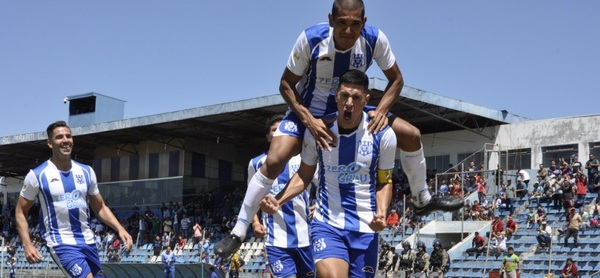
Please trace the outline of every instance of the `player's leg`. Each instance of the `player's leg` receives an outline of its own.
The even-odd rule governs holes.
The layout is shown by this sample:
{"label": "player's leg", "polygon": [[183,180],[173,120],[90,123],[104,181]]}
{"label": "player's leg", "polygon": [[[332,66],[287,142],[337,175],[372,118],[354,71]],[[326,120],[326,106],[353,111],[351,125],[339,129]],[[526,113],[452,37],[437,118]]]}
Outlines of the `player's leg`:
{"label": "player's leg", "polygon": [[247,189],[236,223],[230,235],[221,241],[215,244],[215,253],[225,258],[231,256],[234,252],[238,250],[245,237],[248,228],[254,216],[259,211],[259,202],[268,194],[271,189],[273,182],[282,171],[289,160],[300,151],[303,135],[305,128],[295,114],[291,113],[284,118],[281,123],[270,144],[268,154],[265,162],[250,180]]}
{"label": "player's leg", "polygon": [[312,241],[313,255],[316,267],[317,276],[321,278],[336,277],[349,277],[349,252],[347,244],[344,238],[345,231],[343,231],[328,224],[314,220],[311,227]]}
{"label": "player's leg", "polygon": [[[49,252],[52,258],[63,273],[66,277],[83,278],[95,278],[94,274],[92,270],[88,264],[88,260],[86,258],[79,245],[70,246],[68,245],[61,245],[63,246],[48,247]],[[96,255],[97,258],[97,252]]]}
{"label": "player's leg", "polygon": [[312,246],[305,247],[296,249],[297,254],[296,255],[295,262],[298,275],[297,277],[316,277],[316,271],[314,262],[314,258],[312,252]]}
{"label": "player's leg", "polygon": [[396,116],[392,116],[388,118],[392,128],[397,138],[397,146],[400,150],[400,158],[403,169],[408,179],[412,195],[416,197],[416,212],[420,215],[425,215],[437,210],[448,211],[453,211],[462,207],[465,203],[460,199],[452,196],[440,197],[430,195],[426,182],[426,164],[421,141],[421,133],[416,127],[404,120]]}
{"label": "player's leg", "polygon": [[378,264],[379,244],[379,235],[376,233],[347,232],[346,239],[350,246],[349,251],[350,264],[349,271],[349,277],[368,277],[372,278],[375,277]]}

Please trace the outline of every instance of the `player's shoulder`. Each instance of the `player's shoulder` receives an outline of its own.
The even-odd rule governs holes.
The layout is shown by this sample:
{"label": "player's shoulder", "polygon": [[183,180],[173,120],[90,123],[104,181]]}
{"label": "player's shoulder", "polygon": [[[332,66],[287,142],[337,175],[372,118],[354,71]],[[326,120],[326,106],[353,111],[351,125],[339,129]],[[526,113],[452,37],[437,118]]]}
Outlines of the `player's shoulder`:
{"label": "player's shoulder", "polygon": [[373,43],[377,41],[377,40],[383,33],[380,29],[374,26],[367,24],[366,24],[361,32],[361,36],[365,38],[368,41]]}
{"label": "player's shoulder", "polygon": [[315,25],[314,25],[307,28],[303,31],[304,35],[305,35],[308,42],[312,45],[314,45],[326,39],[330,36],[330,27],[328,23],[320,23]]}

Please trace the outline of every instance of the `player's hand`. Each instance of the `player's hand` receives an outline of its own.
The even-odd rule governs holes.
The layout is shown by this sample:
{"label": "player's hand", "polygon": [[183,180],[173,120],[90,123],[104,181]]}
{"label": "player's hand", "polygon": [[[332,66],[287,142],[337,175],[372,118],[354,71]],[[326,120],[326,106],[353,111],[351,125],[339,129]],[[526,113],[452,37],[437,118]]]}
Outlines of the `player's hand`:
{"label": "player's hand", "polygon": [[374,232],[378,232],[382,230],[386,227],[386,224],[384,220],[384,215],[379,214],[375,214],[371,222],[370,221],[369,226]]}
{"label": "player's hand", "polygon": [[279,202],[275,197],[271,195],[268,195],[260,201],[259,205],[262,211],[271,215],[275,213],[279,210],[280,207]]}
{"label": "player's hand", "polygon": [[319,147],[324,150],[331,150],[331,146],[336,146],[337,144],[336,140],[337,140],[332,131],[327,128],[327,125],[334,121],[337,118],[333,117],[333,118],[312,119],[307,122],[306,127],[310,132],[315,139],[316,142]]}
{"label": "player's hand", "polygon": [[121,240],[125,243],[127,253],[129,253],[131,250],[133,244],[133,240],[131,236],[126,230],[122,229],[123,230],[119,231],[119,236]]}
{"label": "player's hand", "polygon": [[253,230],[254,232],[254,236],[257,238],[263,238],[266,233],[266,229],[264,225],[263,225],[259,222],[254,222],[252,225]]}
{"label": "player's hand", "polygon": [[372,133],[376,134],[386,127],[388,124],[388,119],[386,114],[376,110],[372,110],[368,112],[368,114],[371,119],[371,121],[369,122],[367,127],[369,132],[374,132]]}
{"label": "player's hand", "polygon": [[42,256],[38,249],[33,246],[34,245],[30,245],[26,247],[24,247],[25,255],[27,262],[31,264],[38,263],[42,262]]}

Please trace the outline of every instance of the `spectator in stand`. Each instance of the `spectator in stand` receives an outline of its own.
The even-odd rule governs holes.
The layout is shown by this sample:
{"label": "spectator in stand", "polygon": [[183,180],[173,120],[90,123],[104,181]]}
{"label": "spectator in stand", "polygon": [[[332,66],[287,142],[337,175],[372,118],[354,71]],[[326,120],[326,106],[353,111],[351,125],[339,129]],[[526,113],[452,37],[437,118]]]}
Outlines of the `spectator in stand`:
{"label": "spectator in stand", "polygon": [[480,220],[482,213],[483,215],[482,208],[477,200],[476,199],[473,203],[472,207],[471,205],[470,215],[469,215],[471,219],[475,221]]}
{"label": "spectator in stand", "polygon": [[506,223],[506,235],[508,238],[512,237],[512,235],[516,234],[518,229],[518,225],[516,221],[514,221],[512,216],[508,216],[508,219]]}
{"label": "spectator in stand", "polygon": [[173,220],[172,222],[171,218],[165,218],[163,221],[163,232],[167,234],[170,234],[172,230]]}
{"label": "spectator in stand", "polygon": [[600,162],[595,158],[593,154],[589,154],[589,159],[586,163],[586,167],[588,176],[588,185],[590,186],[597,183],[598,169],[599,165],[600,167]]}
{"label": "spectator in stand", "polygon": [[576,175],[576,186],[577,202],[583,205],[585,205],[585,197],[587,193],[587,178],[582,172],[578,172]]}
{"label": "spectator in stand", "polygon": [[121,261],[121,259],[118,251],[110,250],[109,249],[108,257],[108,261],[113,263],[117,263]]}
{"label": "spectator in stand", "polygon": [[582,221],[580,225],[580,229],[583,231],[584,231],[588,228],[590,228],[590,216],[588,212],[586,211],[584,207],[581,207],[579,210],[580,216],[581,214]]}
{"label": "spectator in stand", "polygon": [[209,257],[207,253],[208,252],[202,252],[200,260],[200,263],[207,264],[211,263],[209,261]]}
{"label": "spectator in stand", "polygon": [[176,258],[174,252],[171,252],[171,248],[169,246],[162,255],[161,258],[164,268],[164,277],[167,278],[174,278],[175,276],[175,264]]}
{"label": "spectator in stand", "polygon": [[544,187],[539,183],[541,182],[537,181],[534,183],[534,187],[531,193],[529,199],[531,203],[534,199],[537,205],[541,204],[540,203],[540,199],[544,198]]}
{"label": "spectator in stand", "polygon": [[475,184],[476,180],[477,171],[479,171],[479,169],[476,165],[474,161],[471,161],[469,165],[468,172],[469,172],[468,175],[469,189],[469,191],[474,184]]}
{"label": "spectator in stand", "polygon": [[573,198],[576,192],[576,188],[575,181],[570,173],[564,179],[562,183],[563,199],[563,207],[566,213],[567,212],[571,209],[570,208],[574,207],[574,203]]}
{"label": "spectator in stand", "polygon": [[547,215],[546,211],[544,209],[541,204],[539,205],[538,205],[536,214],[534,216],[534,222],[539,226],[537,227],[541,227],[541,223],[545,221],[546,221]]}
{"label": "spectator in stand", "polygon": [[528,229],[531,229],[533,226],[535,222],[536,224],[535,217],[536,213],[534,213],[533,208],[529,208],[529,211],[527,213],[527,217],[526,224]]}
{"label": "spectator in stand", "polygon": [[181,233],[186,240],[188,237],[189,230],[190,228],[191,220],[188,216],[187,214],[183,214],[182,218],[180,222],[181,229]]}
{"label": "spectator in stand", "polygon": [[470,255],[468,256],[473,256],[474,253],[476,258],[485,250],[485,246],[486,240],[483,236],[480,235],[478,231],[476,231],[472,240],[472,244],[471,248],[469,248],[465,251]]}
{"label": "spectator in stand", "polygon": [[516,197],[516,189],[515,185],[512,184],[510,180],[509,180],[508,184],[506,187],[506,199],[507,209],[509,210],[510,214],[514,214],[514,205],[513,205],[515,197]]}
{"label": "spectator in stand", "polygon": [[517,275],[521,273],[521,264],[520,259],[515,253],[514,255],[514,250],[512,246],[508,248],[508,255],[503,258],[503,261],[502,266],[500,272],[503,278],[515,278],[519,277]]}
{"label": "spectator in stand", "polygon": [[396,209],[391,209],[391,211],[388,215],[386,221],[386,223],[387,227],[396,229],[399,223],[399,216],[396,211]]}
{"label": "spectator in stand", "polygon": [[161,237],[158,235],[157,234],[153,242],[153,246],[154,256],[159,256],[162,250],[163,245],[162,244]]}
{"label": "spectator in stand", "polygon": [[478,195],[478,200],[480,204],[483,203],[483,202],[486,197],[486,182],[482,177],[478,175],[477,178],[476,184]]}
{"label": "spectator in stand", "polygon": [[560,165],[561,174],[564,178],[565,177],[569,175],[572,174],[571,168],[569,163],[563,159],[562,158],[562,163]]}
{"label": "spectator in stand", "polygon": [[563,278],[575,278],[579,277],[578,274],[578,269],[572,258],[567,258],[565,265],[562,270],[561,274]]}
{"label": "spectator in stand", "polygon": [[551,245],[551,241],[552,231],[551,227],[547,225],[546,221],[543,221],[541,226],[538,230],[538,234],[536,238],[538,242],[538,247],[541,248],[549,248]]}
{"label": "spectator in stand", "polygon": [[168,234],[167,232],[164,232],[162,237],[161,240],[163,248],[164,249],[166,249],[166,247],[169,247],[171,243],[171,238]]}
{"label": "spectator in stand", "polygon": [[194,244],[199,244],[203,234],[202,228],[199,222],[196,222],[192,229],[193,229],[193,240]]}
{"label": "spectator in stand", "polygon": [[438,194],[443,197],[449,194],[449,187],[446,181],[446,179],[441,179],[441,184],[438,189]]}
{"label": "spectator in stand", "polygon": [[573,175],[577,174],[578,173],[583,171],[583,167],[582,163],[578,160],[578,155],[574,155],[573,158],[573,160],[570,166],[571,166],[571,170]]}
{"label": "spectator in stand", "polygon": [[539,169],[537,172],[536,176],[538,180],[537,180],[540,184],[541,186],[545,186],[546,180],[546,179],[548,176],[548,171],[544,168],[544,164],[539,164]]}
{"label": "spectator in stand", "polygon": [[174,249],[175,251],[179,250],[183,250],[184,246],[185,248],[185,243],[186,241],[182,235],[179,235]]}
{"label": "spectator in stand", "polygon": [[503,233],[504,231],[504,224],[500,218],[499,215],[495,215],[492,224],[492,236],[499,237],[500,233]]}
{"label": "spectator in stand", "polygon": [[517,185],[517,189],[516,193],[518,198],[522,198],[527,195],[528,191],[528,184],[530,180],[530,176],[528,172],[522,169],[519,169],[517,173],[517,181],[518,181]]}
{"label": "spectator in stand", "polygon": [[504,234],[504,232],[500,232],[498,236],[492,236],[491,240],[492,242],[489,250],[488,251],[488,256],[489,256],[491,252],[497,258],[507,251],[507,240]]}
{"label": "spectator in stand", "polygon": [[564,246],[566,247],[568,243],[568,239],[571,237],[575,238],[574,239],[574,247],[578,247],[577,243],[579,228],[580,230],[580,225],[583,221],[581,217],[577,212],[575,208],[571,208],[569,212],[569,220],[568,218],[569,223],[567,229],[564,240]]}

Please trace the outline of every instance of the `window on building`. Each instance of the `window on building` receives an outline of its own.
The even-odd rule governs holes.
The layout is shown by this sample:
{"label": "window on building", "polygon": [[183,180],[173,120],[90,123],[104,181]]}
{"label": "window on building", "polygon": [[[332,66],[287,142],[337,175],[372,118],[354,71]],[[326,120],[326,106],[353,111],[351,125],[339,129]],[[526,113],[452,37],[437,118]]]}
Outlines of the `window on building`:
{"label": "window on building", "polygon": [[[589,143],[589,154],[593,154],[595,158],[596,159],[600,159],[600,142],[592,142],[594,143]],[[588,157],[584,160],[580,158],[580,161],[584,162],[588,162],[586,161],[589,160],[589,157]]]}
{"label": "window on building", "polygon": [[449,167],[450,161],[450,156],[448,155],[440,155],[438,156],[434,156],[426,157],[426,166],[428,170],[437,170],[437,173],[441,173],[446,171]]}
{"label": "window on building", "polygon": [[129,178],[130,180],[134,180],[139,179],[139,156],[137,155],[131,155],[129,158]]}
{"label": "window on building", "polygon": [[459,153],[457,156],[458,160],[457,160],[459,164],[462,162],[464,162],[465,169],[468,169],[468,167],[471,161],[474,161],[476,166],[478,166],[482,163],[484,162],[484,155],[483,151],[477,151],[479,152],[471,153]]}
{"label": "window on building", "polygon": [[553,159],[558,166],[562,159],[563,160],[570,164],[571,163],[571,159],[574,155],[578,154],[578,144],[570,144],[568,145],[550,146],[546,147],[542,147],[542,156],[543,164],[550,166]]}
{"label": "window on building", "polygon": [[102,160],[100,159],[95,159],[93,162],[93,168],[97,178],[97,181],[100,182],[102,181]]}
{"label": "window on building", "polygon": [[169,177],[178,176],[179,176],[179,156],[180,152],[179,150],[169,151]]}
{"label": "window on building", "polygon": [[232,172],[232,163],[227,161],[221,160],[219,160],[219,164],[218,175],[219,180],[224,181],[229,181],[231,180]]}
{"label": "window on building", "polygon": [[192,153],[192,167],[191,171],[192,177],[205,177],[206,158],[204,154],[193,152]]}
{"label": "window on building", "polygon": [[500,153],[500,164],[502,169],[506,170],[531,169],[531,148],[525,148],[519,149],[509,150],[505,152],[504,151]]}
{"label": "window on building", "polygon": [[158,178],[159,174],[159,154],[157,153],[150,153],[148,156],[148,178]]}
{"label": "window on building", "polygon": [[120,177],[120,157],[112,157],[111,159],[110,178],[111,181],[119,181]]}

